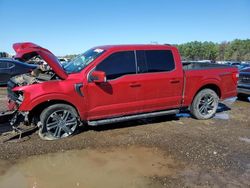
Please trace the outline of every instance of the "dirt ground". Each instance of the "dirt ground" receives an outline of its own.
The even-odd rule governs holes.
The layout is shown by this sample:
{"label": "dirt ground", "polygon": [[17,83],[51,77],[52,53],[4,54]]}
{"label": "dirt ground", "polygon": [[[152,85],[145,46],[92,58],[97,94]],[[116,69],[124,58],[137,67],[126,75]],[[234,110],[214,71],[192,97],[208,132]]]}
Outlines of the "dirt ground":
{"label": "dirt ground", "polygon": [[[103,184],[112,187],[121,187],[118,180],[124,181],[123,177],[130,177],[132,172],[136,171],[146,179],[139,179],[148,185],[140,187],[250,187],[250,102],[242,101],[237,101],[231,108],[231,110],[224,111],[212,119],[204,121],[194,120],[187,114],[182,114],[176,117],[165,116],[165,117],[146,119],[96,127],[89,127],[81,128],[76,135],[65,139],[54,141],[44,141],[39,138],[37,134],[33,134],[29,137],[18,142],[14,142],[0,143],[0,177],[7,173],[8,169],[15,164],[32,156],[32,160],[37,159],[45,154],[76,152],[83,151],[87,152],[89,157],[95,158],[95,164],[97,163],[109,173],[114,172],[108,168],[115,163],[117,172],[113,174],[118,184]],[[5,102],[5,89],[0,89],[0,110],[6,109]],[[95,173],[92,171],[87,171],[83,174],[90,178],[88,174]],[[124,157],[126,155],[136,159],[134,160]],[[95,166],[94,170],[98,171],[98,166]],[[95,187],[91,183],[88,187]],[[73,154],[67,154],[72,157]],[[123,175],[118,177],[119,173]]]}

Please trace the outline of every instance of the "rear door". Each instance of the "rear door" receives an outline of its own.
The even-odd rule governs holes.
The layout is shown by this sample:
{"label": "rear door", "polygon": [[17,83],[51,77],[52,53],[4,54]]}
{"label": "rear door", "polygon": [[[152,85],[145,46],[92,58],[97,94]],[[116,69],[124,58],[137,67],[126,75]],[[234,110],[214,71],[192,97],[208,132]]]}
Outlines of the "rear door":
{"label": "rear door", "polygon": [[6,84],[9,79],[11,75],[11,74],[10,70],[8,66],[8,62],[6,61],[1,61],[0,64],[0,84]]}
{"label": "rear door", "polygon": [[183,72],[181,68],[176,67],[174,56],[171,50],[136,50],[137,61],[137,65],[138,75],[139,75],[138,80],[141,84],[141,88],[139,92],[140,100],[144,101],[143,107],[144,111],[152,111],[166,109],[176,108],[180,107],[182,98],[183,80]]}
{"label": "rear door", "polygon": [[11,76],[15,75],[16,72],[18,67],[14,66],[16,65],[11,62],[9,62],[8,61],[7,66],[11,74]]}
{"label": "rear door", "polygon": [[110,55],[96,66],[95,71],[105,71],[107,78],[107,82],[98,84],[96,83],[90,82],[87,87],[88,93],[88,119],[100,119],[109,117],[118,116],[139,112],[137,110],[141,109],[143,104],[139,104],[137,96],[141,86],[139,82],[137,81],[138,77],[136,74],[135,51],[122,51],[120,52],[116,52]]}

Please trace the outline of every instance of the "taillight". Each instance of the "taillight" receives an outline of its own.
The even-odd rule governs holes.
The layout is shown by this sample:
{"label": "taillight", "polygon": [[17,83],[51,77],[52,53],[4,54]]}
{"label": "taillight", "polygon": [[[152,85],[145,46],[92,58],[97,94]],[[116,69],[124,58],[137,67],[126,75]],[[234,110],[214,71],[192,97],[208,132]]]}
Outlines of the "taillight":
{"label": "taillight", "polygon": [[239,73],[238,72],[234,72],[232,75],[233,80],[235,84],[237,84],[239,77]]}

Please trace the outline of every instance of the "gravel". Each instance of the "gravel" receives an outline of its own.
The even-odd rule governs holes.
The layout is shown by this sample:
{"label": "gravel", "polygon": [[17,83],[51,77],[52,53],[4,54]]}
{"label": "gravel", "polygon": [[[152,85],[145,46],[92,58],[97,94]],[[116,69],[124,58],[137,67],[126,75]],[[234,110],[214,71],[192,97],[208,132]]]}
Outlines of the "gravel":
{"label": "gravel", "polygon": [[[177,175],[166,177],[152,177],[152,181],[156,181],[166,187],[250,187],[250,145],[249,141],[250,137],[250,103],[243,101],[237,101],[230,110],[222,113],[226,113],[229,118],[216,118],[204,121],[197,120],[193,119],[187,115],[173,118],[168,116],[156,118],[146,119],[96,127],[85,127],[80,129],[77,134],[69,138],[53,141],[44,141],[40,139],[37,134],[33,134],[25,139],[15,142],[0,143],[0,159],[14,162],[18,159],[21,159],[30,156],[76,149],[97,149],[121,147],[128,147],[133,145],[154,148],[163,151],[166,156],[171,156],[179,165],[181,169]],[[4,100],[0,100],[1,111],[4,107]],[[5,94],[1,91],[2,95]]]}

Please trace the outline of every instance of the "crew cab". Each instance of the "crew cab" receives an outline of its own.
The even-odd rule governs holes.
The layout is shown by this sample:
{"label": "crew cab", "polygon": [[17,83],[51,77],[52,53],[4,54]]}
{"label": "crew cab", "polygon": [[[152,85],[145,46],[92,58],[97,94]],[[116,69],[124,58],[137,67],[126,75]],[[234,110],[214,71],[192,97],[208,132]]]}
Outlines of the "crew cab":
{"label": "crew cab", "polygon": [[181,58],[177,48],[170,45],[112,45],[95,47],[80,55],[63,66],[59,62],[57,58],[48,50],[32,43],[17,43],[12,46],[16,52],[16,58],[24,62],[38,54],[52,68],[35,76],[30,74],[20,75],[12,78],[8,84],[9,109],[17,111],[17,116],[22,116],[24,120],[30,123],[34,122],[40,127],[40,136],[44,138],[55,139],[66,137],[72,135],[79,125],[83,125],[87,124],[93,126],[134,119],[180,113],[178,112],[183,108],[188,108],[193,117],[199,119],[208,119],[214,116],[216,112],[219,100],[225,99],[237,96],[237,90],[238,72],[237,68],[220,65],[201,63],[188,63],[182,64]]}

